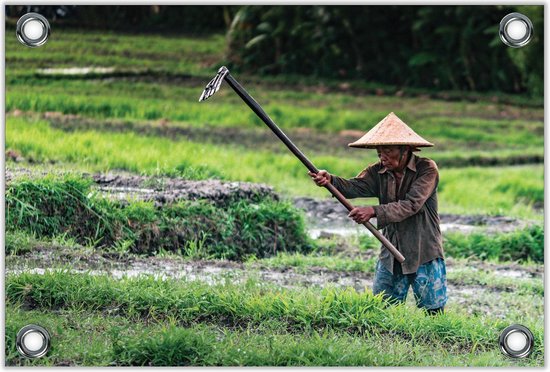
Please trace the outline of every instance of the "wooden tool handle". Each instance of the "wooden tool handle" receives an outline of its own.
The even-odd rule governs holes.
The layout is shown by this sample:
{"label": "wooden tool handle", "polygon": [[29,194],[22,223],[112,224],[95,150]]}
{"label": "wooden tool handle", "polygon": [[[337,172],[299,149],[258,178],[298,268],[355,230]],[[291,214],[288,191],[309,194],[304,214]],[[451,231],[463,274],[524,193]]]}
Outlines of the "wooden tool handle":
{"label": "wooden tool handle", "polygon": [[[318,173],[318,169],[313,164],[294,144],[286,135],[265,112],[262,108],[246,91],[228,72],[224,78],[225,80],[243,100],[257,115],[275,134],[301,162],[313,173]],[[370,222],[362,224],[381,242],[400,263],[404,262],[405,258],[393,245],[390,241],[379,232]],[[331,183],[325,186],[333,196],[334,195],[350,212],[354,208],[349,202]]]}

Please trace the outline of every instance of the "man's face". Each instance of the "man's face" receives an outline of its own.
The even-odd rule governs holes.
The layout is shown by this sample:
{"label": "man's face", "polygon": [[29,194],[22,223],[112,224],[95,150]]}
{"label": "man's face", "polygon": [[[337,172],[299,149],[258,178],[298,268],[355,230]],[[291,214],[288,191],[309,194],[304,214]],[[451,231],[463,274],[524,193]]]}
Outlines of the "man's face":
{"label": "man's face", "polygon": [[389,170],[394,170],[399,168],[400,158],[400,146],[377,146],[376,148],[381,164]]}

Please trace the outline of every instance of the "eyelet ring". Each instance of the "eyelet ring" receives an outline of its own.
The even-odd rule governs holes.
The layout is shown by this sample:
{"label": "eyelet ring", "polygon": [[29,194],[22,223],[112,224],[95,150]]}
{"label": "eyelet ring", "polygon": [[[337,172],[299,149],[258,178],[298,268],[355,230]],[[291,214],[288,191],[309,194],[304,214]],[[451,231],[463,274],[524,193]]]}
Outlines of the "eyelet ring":
{"label": "eyelet ring", "polygon": [[532,332],[527,328],[518,324],[514,324],[503,330],[499,338],[499,342],[501,350],[505,355],[514,358],[525,358],[532,353],[534,345],[534,338]]}
{"label": "eyelet ring", "polygon": [[503,18],[500,23],[499,32],[500,37],[505,45],[515,48],[519,48],[528,44],[532,38],[533,32],[533,25],[530,19],[521,13],[510,13]]}
{"label": "eyelet ring", "polygon": [[22,328],[17,334],[16,345],[18,351],[22,356],[30,358],[38,358],[44,356],[48,351],[50,347],[50,335],[46,329],[38,325],[31,324]]}
{"label": "eyelet ring", "polygon": [[24,14],[17,22],[16,29],[16,34],[19,41],[23,44],[29,47],[38,47],[46,43],[50,35],[50,27],[49,23],[45,17],[37,13],[31,13]]}

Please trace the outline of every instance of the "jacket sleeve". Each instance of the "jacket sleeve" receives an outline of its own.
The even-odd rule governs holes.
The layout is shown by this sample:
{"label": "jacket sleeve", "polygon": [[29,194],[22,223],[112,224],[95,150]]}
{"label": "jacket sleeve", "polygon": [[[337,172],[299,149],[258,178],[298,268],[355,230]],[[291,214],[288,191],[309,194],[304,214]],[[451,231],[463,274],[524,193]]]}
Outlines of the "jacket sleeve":
{"label": "jacket sleeve", "polygon": [[355,178],[347,179],[332,175],[331,183],[347,198],[351,199],[361,197],[379,197],[379,192],[378,176],[376,171],[372,165],[360,172]]}
{"label": "jacket sleeve", "polygon": [[379,228],[384,227],[388,224],[400,222],[413,215],[419,212],[424,205],[426,201],[433,193],[437,187],[439,179],[438,169],[434,161],[430,161],[424,169],[418,169],[419,173],[417,177],[413,182],[404,200],[373,206],[376,213],[377,223]]}

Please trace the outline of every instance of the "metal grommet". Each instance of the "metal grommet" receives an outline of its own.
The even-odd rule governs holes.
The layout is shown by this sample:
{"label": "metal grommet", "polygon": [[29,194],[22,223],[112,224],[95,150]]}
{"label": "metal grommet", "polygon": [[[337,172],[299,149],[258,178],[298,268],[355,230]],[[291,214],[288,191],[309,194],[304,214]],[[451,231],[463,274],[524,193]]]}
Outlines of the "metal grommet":
{"label": "metal grommet", "polygon": [[514,358],[525,358],[533,351],[534,343],[534,339],[533,335],[529,329],[519,324],[514,324],[503,330],[500,336],[499,341],[501,351],[507,356]]}
{"label": "metal grommet", "polygon": [[514,48],[522,47],[529,43],[533,34],[533,25],[530,19],[521,13],[510,13],[503,18],[500,23],[499,33],[500,37],[504,44]]}
{"label": "metal grommet", "polygon": [[48,351],[50,347],[50,336],[47,330],[40,326],[31,324],[22,328],[17,334],[16,345],[18,351],[22,356],[30,358],[38,358],[44,356]]}
{"label": "metal grommet", "polygon": [[30,47],[37,47],[46,43],[50,35],[50,25],[46,18],[37,13],[27,13],[20,18],[17,22],[16,29],[16,34],[19,41],[23,44]]}

